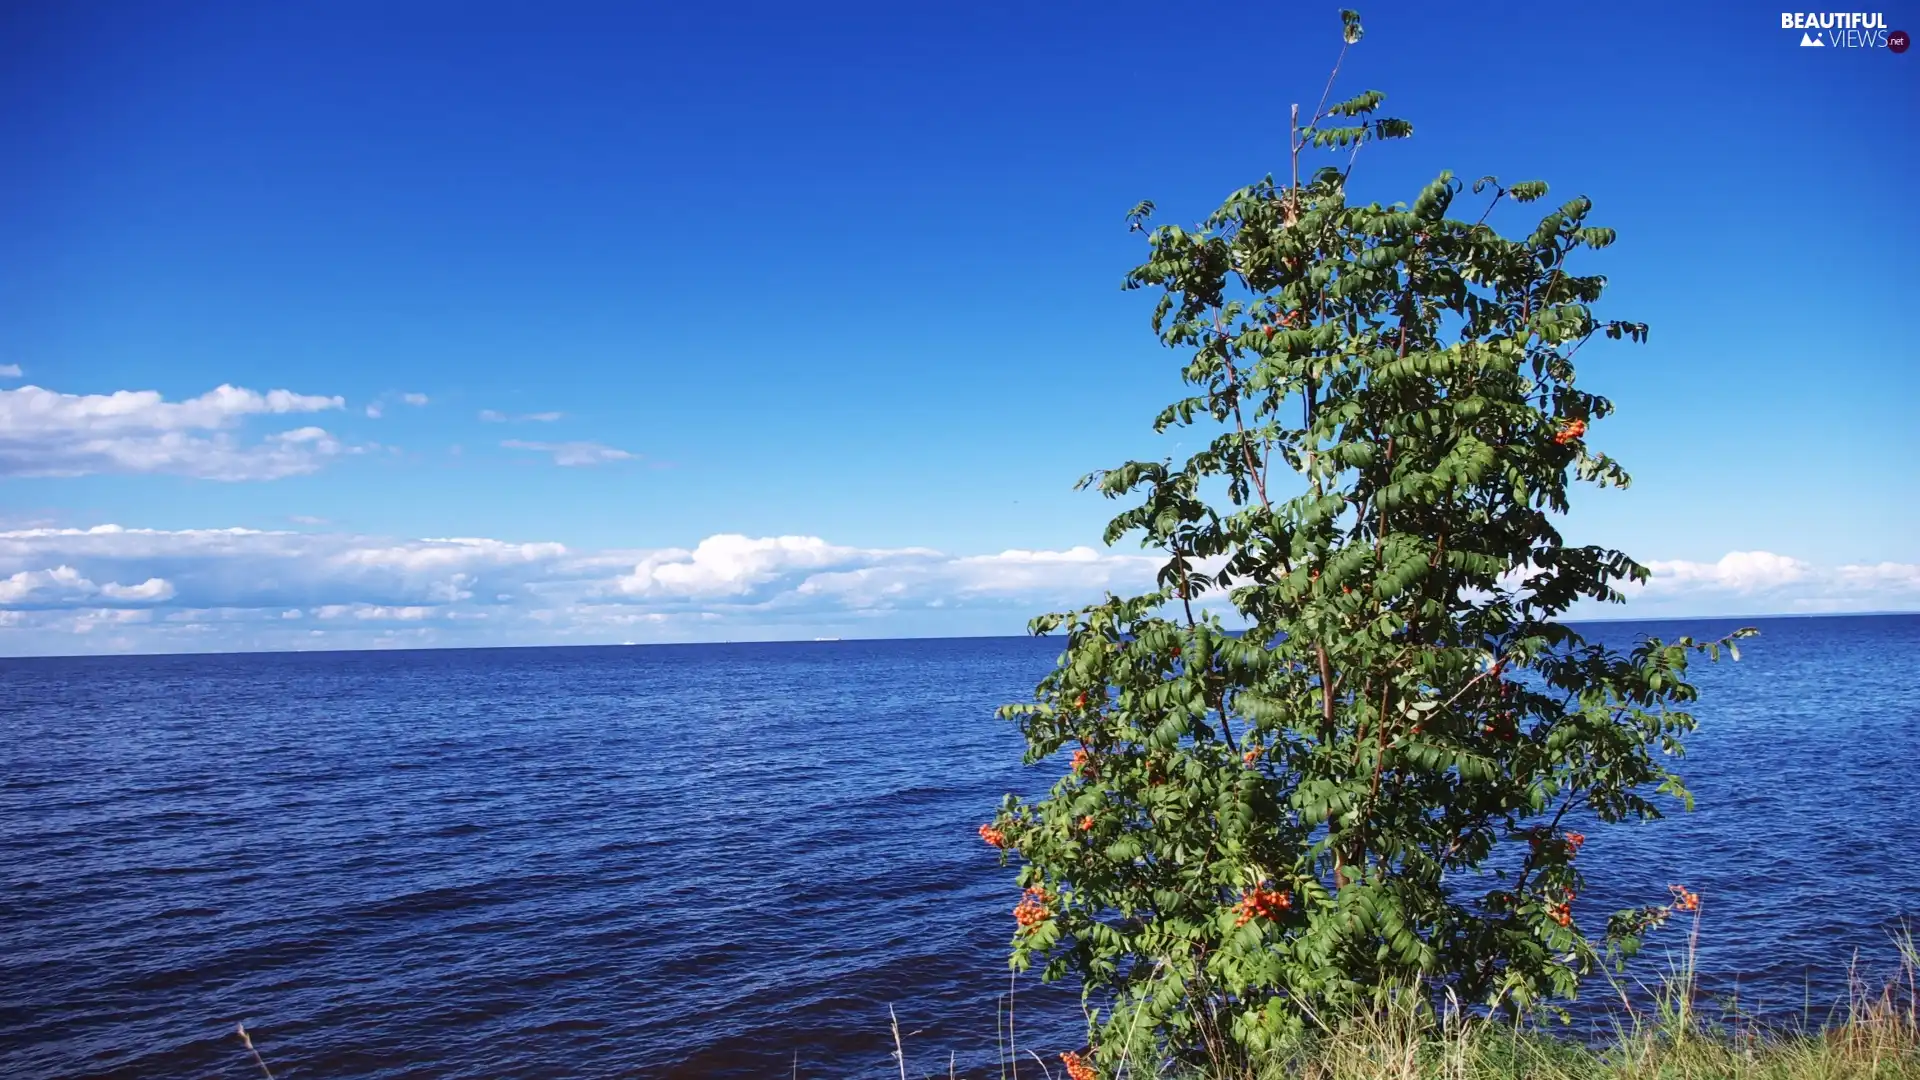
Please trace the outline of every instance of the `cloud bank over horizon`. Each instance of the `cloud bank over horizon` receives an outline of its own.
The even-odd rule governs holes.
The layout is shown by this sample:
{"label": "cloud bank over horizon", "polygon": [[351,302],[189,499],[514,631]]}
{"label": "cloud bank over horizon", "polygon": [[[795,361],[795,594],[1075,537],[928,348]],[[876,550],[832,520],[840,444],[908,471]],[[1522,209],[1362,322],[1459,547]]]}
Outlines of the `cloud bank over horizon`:
{"label": "cloud bank over horizon", "polygon": [[[816,637],[956,636],[1021,633],[1029,616],[1150,588],[1161,562],[1157,556],[1081,547],[1058,551],[1006,550],[995,554],[953,555],[930,547],[866,548],[833,544],[821,537],[712,535],[687,548],[587,551],[557,543],[457,537],[402,540],[353,534],[229,529],[156,530],[103,525],[90,528],[36,528],[0,532],[0,655],[228,651],[797,639]],[[1730,617],[1920,609],[1920,564],[1819,566],[1770,552],[1733,552],[1714,562],[1653,561],[1653,579],[1624,605],[1578,609],[1574,618]]]}

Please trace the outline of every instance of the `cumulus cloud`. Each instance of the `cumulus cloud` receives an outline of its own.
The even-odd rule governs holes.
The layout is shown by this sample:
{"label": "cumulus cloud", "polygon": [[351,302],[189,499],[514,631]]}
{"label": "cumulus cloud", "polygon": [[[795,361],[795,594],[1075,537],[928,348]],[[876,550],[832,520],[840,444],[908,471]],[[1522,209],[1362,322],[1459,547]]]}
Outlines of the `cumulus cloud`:
{"label": "cumulus cloud", "polygon": [[0,364],[0,378],[16,379],[22,377],[23,373],[22,368],[17,364]]}
{"label": "cumulus cloud", "polygon": [[555,443],[512,439],[503,441],[500,445],[504,448],[541,452],[550,454],[555,464],[567,467],[589,466],[633,459],[637,456],[627,451],[591,442],[579,441]]}
{"label": "cumulus cloud", "polygon": [[401,394],[401,401],[409,406],[420,407],[426,406],[430,400],[427,394],[415,392]]}
{"label": "cumulus cloud", "polygon": [[[282,610],[343,604],[365,604],[392,608],[447,603],[472,598],[474,584],[485,579],[494,595],[523,600],[529,584],[558,582],[585,574],[605,574],[601,564],[588,557],[578,571],[569,567],[570,552],[564,545],[549,543],[518,544],[488,539],[431,539],[395,541],[339,534],[241,529],[151,530],[106,525],[87,529],[34,529],[0,532],[0,575],[13,574],[11,589],[44,588],[54,580],[33,576],[44,568],[59,568],[61,580],[146,582],[117,588],[158,590],[163,584],[176,607],[192,609]],[[77,600],[88,597],[82,585],[68,589]]]}
{"label": "cumulus cloud", "polygon": [[151,577],[137,584],[95,583],[70,566],[62,565],[46,569],[18,571],[0,580],[0,608],[53,608],[100,604],[110,605],[155,603],[171,599],[176,591],[171,582],[158,577]]}
{"label": "cumulus cloud", "polygon": [[354,452],[320,427],[306,426],[245,443],[233,431],[249,417],[322,412],[344,408],[342,397],[299,394],[281,388],[264,393],[225,384],[195,398],[171,402],[155,391],[119,391],[109,394],[66,394],[31,385],[0,392],[0,476],[68,477],[98,473],[168,473],[217,480],[261,480],[316,471],[329,459]]}
{"label": "cumulus cloud", "polygon": [[852,566],[881,566],[920,559],[939,558],[938,553],[920,549],[889,551],[838,547],[816,537],[790,536],[757,539],[735,534],[710,536],[692,550],[668,549],[650,554],[615,582],[615,591],[627,597],[690,600],[751,597],[783,585],[803,587],[817,572]]}
{"label": "cumulus cloud", "polygon": [[[85,529],[43,528],[0,532],[0,599],[0,652],[83,650],[338,647],[381,645],[394,630],[414,644],[515,644],[608,640],[639,634],[653,640],[837,635],[898,623],[896,616],[933,610],[962,615],[948,633],[1016,632],[1036,610],[1097,599],[1104,588],[1149,588],[1157,560],[1085,549],[958,557],[927,548],[860,548],[808,536],[713,535],[686,549],[576,551],[558,543],[457,537],[407,540],[332,533],[240,529],[154,530],[106,526]],[[150,621],[126,624],[100,612],[139,606],[160,613]]]}
{"label": "cumulus cloud", "polygon": [[1647,564],[1653,575],[1653,587],[1659,589],[1707,588],[1740,593],[1771,590],[1805,580],[1815,572],[1813,567],[1797,559],[1766,552],[1732,552],[1713,564],[1682,561],[1657,561]]}
{"label": "cumulus cloud", "polygon": [[1823,567],[1789,556],[1761,551],[1732,552],[1713,562],[1675,560],[1646,562],[1652,576],[1645,585],[1625,588],[1630,614],[1671,610],[1730,614],[1807,613],[1873,610],[1908,610],[1920,605],[1920,564],[1887,562]]}
{"label": "cumulus cloud", "polygon": [[833,569],[810,576],[794,590],[801,597],[829,598],[853,607],[1026,598],[1058,603],[1102,595],[1105,591],[1132,592],[1151,590],[1162,562],[1158,557],[1097,551],[1086,546],[1060,551],[1009,550],[993,555],[949,557],[930,551],[916,551],[910,556],[844,569]]}
{"label": "cumulus cloud", "polygon": [[[85,529],[39,528],[0,531],[0,653],[197,650],[563,643],[999,633],[1018,633],[1031,615],[1096,601],[1108,591],[1129,594],[1151,589],[1162,561],[1150,554],[1079,548],[958,555],[922,547],[880,548],[839,545],[816,536],[715,535],[684,548],[581,551],[553,542],[467,537],[400,539],[337,533],[237,529],[153,530],[106,526]],[[1589,616],[1750,615],[1853,610],[1920,609],[1920,564],[1880,563],[1826,567],[1766,552],[1735,552],[1717,562],[1654,562],[1654,577],[1626,606],[1581,613]]]}

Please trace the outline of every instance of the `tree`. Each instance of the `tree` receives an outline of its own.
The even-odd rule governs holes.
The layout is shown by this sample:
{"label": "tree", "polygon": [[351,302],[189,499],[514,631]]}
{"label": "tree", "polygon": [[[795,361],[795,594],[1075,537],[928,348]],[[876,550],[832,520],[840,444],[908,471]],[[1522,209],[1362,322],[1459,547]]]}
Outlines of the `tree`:
{"label": "tree", "polygon": [[[1518,1012],[1566,995],[1612,950],[1627,954],[1672,905],[1618,912],[1589,935],[1572,822],[1659,818],[1656,794],[1691,799],[1655,750],[1677,755],[1691,728],[1688,657],[1733,643],[1647,640],[1626,654],[1590,641],[1558,619],[1578,600],[1613,602],[1649,572],[1620,551],[1568,544],[1554,525],[1575,482],[1626,487],[1627,473],[1586,441],[1610,403],[1575,386],[1574,355],[1595,336],[1644,342],[1646,325],[1594,316],[1606,279],[1576,271],[1575,256],[1613,243],[1584,196],[1569,200],[1516,240],[1486,224],[1496,206],[1541,200],[1545,183],[1474,182],[1484,204],[1474,221],[1449,216],[1465,185],[1443,172],[1408,205],[1350,204],[1347,182],[1363,145],[1410,135],[1410,124],[1376,115],[1384,95],[1373,91],[1293,117],[1290,178],[1238,189],[1198,228],[1148,227],[1149,202],[1129,216],[1151,248],[1125,285],[1162,291],[1152,323],[1163,344],[1182,353],[1190,394],[1161,412],[1154,427],[1211,425],[1216,437],[1185,461],[1131,461],[1082,480],[1109,497],[1138,500],[1111,521],[1107,543],[1132,534],[1167,556],[1155,591],[1033,620],[1035,634],[1064,630],[1065,650],[1030,702],[1001,710],[1023,729],[1031,763],[1073,748],[1067,775],[1041,800],[1008,799],[982,836],[1022,862],[1013,966],[1043,962],[1046,979],[1078,976],[1095,1008],[1090,1040],[1104,1061],[1143,1038],[1180,1057],[1231,1065],[1326,1017],[1410,986]],[[1345,159],[1300,178],[1302,156],[1323,150]],[[1343,11],[1343,56],[1363,36],[1357,14]],[[1232,633],[1206,603],[1229,607],[1245,632]]]}

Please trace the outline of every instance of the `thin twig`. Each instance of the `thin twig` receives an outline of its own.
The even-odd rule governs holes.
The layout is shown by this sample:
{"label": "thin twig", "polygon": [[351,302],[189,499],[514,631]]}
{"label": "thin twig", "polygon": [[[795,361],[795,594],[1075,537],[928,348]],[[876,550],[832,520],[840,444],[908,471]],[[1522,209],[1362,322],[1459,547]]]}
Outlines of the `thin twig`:
{"label": "thin twig", "polygon": [[1343,44],[1323,91],[1323,94],[1310,125],[1315,124],[1322,118],[1327,99],[1335,82],[1346,52],[1350,47],[1351,42],[1346,42],[1343,31]]}

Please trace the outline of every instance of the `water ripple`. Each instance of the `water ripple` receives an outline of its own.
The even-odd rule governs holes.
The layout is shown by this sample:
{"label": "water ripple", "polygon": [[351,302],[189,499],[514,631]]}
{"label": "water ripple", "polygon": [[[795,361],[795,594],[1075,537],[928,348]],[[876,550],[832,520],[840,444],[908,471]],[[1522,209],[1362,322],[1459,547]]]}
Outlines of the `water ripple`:
{"label": "water ripple", "polygon": [[[972,832],[1005,791],[1037,792],[1054,772],[1021,767],[1018,735],[991,710],[1026,695],[1057,653],[1057,642],[999,640],[0,661],[9,738],[0,742],[0,1075],[57,1078],[246,1075],[231,1024],[244,1018],[281,1071],[313,1077],[791,1076],[889,1075],[888,1005],[898,1010],[914,1066],[992,1061],[1013,887]],[[1716,985],[1794,1011],[1842,993],[1850,955],[1885,956],[1888,932],[1917,909],[1920,875],[1905,858],[1920,842],[1904,761],[1920,760],[1920,617],[1771,621],[1743,664],[1703,672],[1702,727],[1684,768],[1701,808],[1647,827],[1589,831],[1594,911],[1657,900],[1677,880],[1709,898],[1700,959]],[[1071,990],[1020,985],[1022,1045],[1077,1042],[1079,1006]],[[1724,628],[1608,626],[1603,636],[1718,632]]]}

